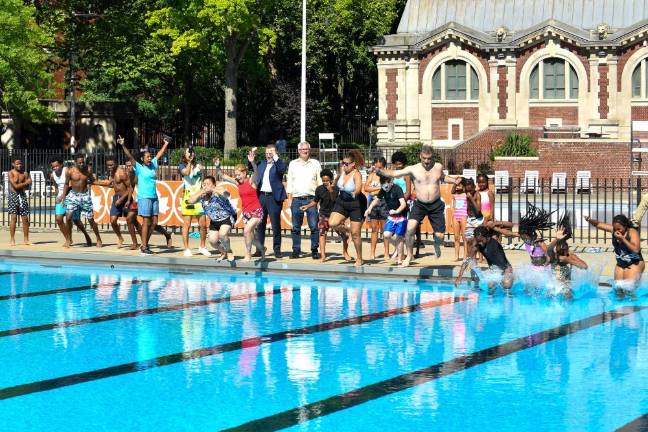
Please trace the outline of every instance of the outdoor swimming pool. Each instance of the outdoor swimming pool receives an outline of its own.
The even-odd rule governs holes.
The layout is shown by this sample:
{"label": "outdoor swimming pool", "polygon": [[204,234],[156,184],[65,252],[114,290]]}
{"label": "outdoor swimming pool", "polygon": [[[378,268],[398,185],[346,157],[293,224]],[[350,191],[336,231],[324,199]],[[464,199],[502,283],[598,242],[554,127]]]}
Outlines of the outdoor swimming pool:
{"label": "outdoor swimming pool", "polygon": [[586,431],[639,430],[648,410],[648,296],[632,301],[615,301],[605,289],[571,302],[518,295],[510,297],[454,289],[448,284],[394,280],[335,281],[308,277],[205,273],[201,274],[83,267],[55,267],[17,262],[0,265],[0,431],[213,431],[222,430],[367,431],[378,430],[407,431]]}

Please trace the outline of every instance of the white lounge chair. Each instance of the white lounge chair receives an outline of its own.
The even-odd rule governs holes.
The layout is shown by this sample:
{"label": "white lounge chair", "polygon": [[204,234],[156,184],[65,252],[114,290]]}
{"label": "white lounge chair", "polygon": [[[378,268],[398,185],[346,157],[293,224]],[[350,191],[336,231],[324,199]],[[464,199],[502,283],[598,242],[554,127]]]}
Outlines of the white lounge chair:
{"label": "white lounge chair", "polygon": [[510,186],[509,182],[510,180],[509,173],[506,169],[501,171],[494,171],[494,183],[496,192],[504,191],[508,191]]}
{"label": "white lounge chair", "polygon": [[462,175],[462,177],[466,179],[471,178],[473,179],[476,184],[477,178],[477,170],[475,169],[464,169]]}
{"label": "white lounge chair", "polygon": [[566,193],[567,189],[567,174],[563,172],[552,173],[551,189],[551,193]]}
{"label": "white lounge chair", "polygon": [[33,194],[45,197],[49,194],[53,194],[54,190],[52,186],[47,186],[46,181],[45,175],[43,171],[30,171],[30,175],[32,180],[31,190],[31,194]]}
{"label": "white lounge chair", "polygon": [[576,176],[576,193],[590,193],[591,189],[591,171],[577,171]]}
{"label": "white lounge chair", "polygon": [[526,193],[532,192],[535,193],[539,193],[541,188],[540,187],[539,171],[535,170],[529,170],[525,171],[523,183],[520,186],[520,191]]}

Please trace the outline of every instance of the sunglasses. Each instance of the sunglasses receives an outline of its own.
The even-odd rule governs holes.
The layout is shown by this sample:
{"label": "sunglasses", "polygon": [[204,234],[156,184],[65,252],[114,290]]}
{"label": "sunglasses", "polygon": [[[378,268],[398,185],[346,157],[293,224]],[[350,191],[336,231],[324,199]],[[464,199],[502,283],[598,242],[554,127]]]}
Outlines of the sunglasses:
{"label": "sunglasses", "polygon": [[354,163],[355,162],[343,162],[342,165],[345,166],[345,167],[350,165]]}

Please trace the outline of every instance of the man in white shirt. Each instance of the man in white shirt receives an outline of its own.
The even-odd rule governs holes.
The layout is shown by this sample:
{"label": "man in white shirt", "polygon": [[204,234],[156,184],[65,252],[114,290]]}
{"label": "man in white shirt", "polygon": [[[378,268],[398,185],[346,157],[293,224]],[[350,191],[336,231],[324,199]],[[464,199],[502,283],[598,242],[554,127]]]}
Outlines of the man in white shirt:
{"label": "man in white shirt", "polygon": [[[259,200],[263,210],[263,217],[257,228],[258,238],[262,245],[265,240],[266,222],[269,215],[273,233],[273,249],[276,258],[281,258],[281,214],[283,202],[286,198],[286,193],[283,183],[283,177],[286,171],[286,163],[279,158],[274,144],[269,144],[266,148],[265,153],[266,159],[258,163],[256,168],[257,176],[257,192],[259,196]],[[256,256],[260,256],[262,251],[257,251]],[[252,169],[251,162],[248,162],[249,168]]]}
{"label": "man in white shirt", "polygon": [[[300,209],[312,202],[315,196],[315,190],[322,182],[320,177],[321,167],[319,161],[310,157],[310,144],[302,141],[298,146],[299,157],[289,163],[287,177],[287,184],[288,204],[291,208],[292,218],[292,250],[291,258],[299,258],[301,253],[301,231],[304,215],[304,211]],[[308,225],[311,232],[311,255],[313,259],[319,259],[318,211],[316,207],[310,207],[306,211]]]}

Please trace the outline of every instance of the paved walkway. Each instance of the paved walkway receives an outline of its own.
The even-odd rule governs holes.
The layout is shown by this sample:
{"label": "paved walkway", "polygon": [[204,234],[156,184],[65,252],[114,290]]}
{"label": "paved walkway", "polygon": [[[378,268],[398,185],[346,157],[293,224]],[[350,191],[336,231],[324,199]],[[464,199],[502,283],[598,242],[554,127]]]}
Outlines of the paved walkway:
{"label": "paved walkway", "polygon": [[[22,245],[22,235],[19,231],[16,236],[18,245],[13,247],[9,246],[9,234],[6,229],[0,231],[0,256],[6,258],[52,260],[76,263],[80,260],[100,264],[135,266],[149,266],[176,267],[195,270],[203,269],[245,271],[277,271],[327,273],[339,277],[342,273],[351,276],[371,275],[375,277],[447,278],[457,274],[459,263],[454,261],[454,247],[442,247],[442,257],[438,259],[434,257],[431,242],[426,242],[425,247],[421,249],[421,257],[415,260],[409,268],[404,269],[385,261],[382,256],[383,246],[379,243],[377,251],[378,255],[377,260],[367,260],[370,246],[368,240],[363,243],[365,266],[356,269],[353,262],[344,261],[341,254],[341,243],[327,242],[327,260],[324,264],[306,255],[298,259],[290,259],[291,243],[289,236],[284,236],[282,245],[285,256],[277,261],[271,253],[265,262],[242,263],[244,247],[241,235],[232,236],[232,247],[236,260],[232,262],[218,262],[214,259],[197,254],[198,239],[191,238],[189,243],[196,255],[188,258],[183,256],[182,241],[179,235],[173,235],[174,248],[166,249],[164,237],[155,233],[151,240],[151,247],[156,255],[142,258],[137,251],[128,250],[128,243],[119,249],[116,244],[116,236],[110,232],[102,233],[104,248],[86,247],[83,243],[83,237],[79,232],[74,232],[74,239],[77,243],[70,249],[63,249],[61,234],[56,231],[37,232],[29,235],[33,244],[29,246]],[[608,279],[612,276],[614,267],[614,256],[609,247],[592,248],[586,247],[574,247],[578,255],[593,267],[603,268],[602,279]],[[529,263],[528,254],[523,250],[506,250],[507,255],[514,268]],[[302,251],[310,251],[308,238],[303,238]],[[265,240],[267,246],[271,246],[271,236]],[[350,244],[350,254],[355,255],[354,247]],[[127,243],[130,237],[125,236]]]}

